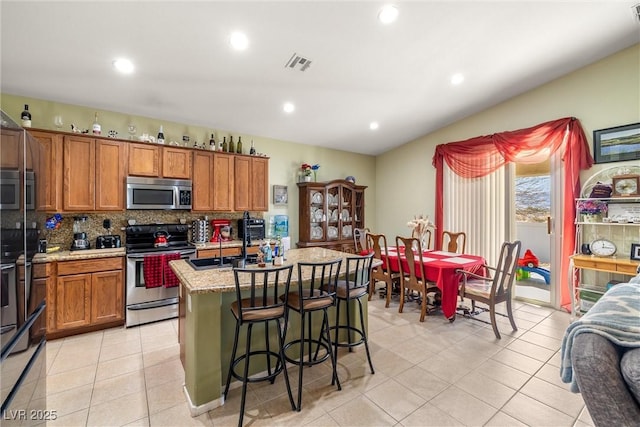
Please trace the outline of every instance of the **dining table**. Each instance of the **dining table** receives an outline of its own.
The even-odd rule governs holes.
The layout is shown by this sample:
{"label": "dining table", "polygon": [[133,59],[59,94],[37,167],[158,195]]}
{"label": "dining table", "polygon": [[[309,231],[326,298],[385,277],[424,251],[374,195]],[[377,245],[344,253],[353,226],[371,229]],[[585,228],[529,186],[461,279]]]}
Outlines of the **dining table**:
{"label": "dining table", "polygon": [[[419,268],[419,260],[416,256],[416,275],[422,280],[422,270],[424,269],[425,280],[435,283],[441,292],[441,309],[445,317],[451,321],[455,320],[459,286],[462,275],[458,270],[463,270],[484,275],[486,262],[483,257],[469,254],[463,254],[433,250],[425,250],[422,254],[423,269]],[[400,263],[402,262],[405,270],[408,270],[407,260],[404,255],[404,246],[391,246],[381,253],[382,261],[389,264],[390,271],[400,273]]]}

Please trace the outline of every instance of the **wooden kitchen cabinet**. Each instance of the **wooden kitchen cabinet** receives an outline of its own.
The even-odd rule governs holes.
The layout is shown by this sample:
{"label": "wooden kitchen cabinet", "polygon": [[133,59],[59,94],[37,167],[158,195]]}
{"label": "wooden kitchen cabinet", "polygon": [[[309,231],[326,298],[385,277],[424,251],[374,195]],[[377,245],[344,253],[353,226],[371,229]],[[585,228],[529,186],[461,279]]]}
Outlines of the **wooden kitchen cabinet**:
{"label": "wooden kitchen cabinet", "polygon": [[117,141],[100,140],[79,136],[65,136],[63,146],[63,211],[95,211],[124,210],[124,187],[125,171],[124,160],[126,156],[127,145]]}
{"label": "wooden kitchen cabinet", "polygon": [[15,129],[11,129],[2,127],[0,130],[0,139],[3,145],[2,156],[0,159],[0,167],[4,169],[20,169],[22,155],[21,144],[20,142],[23,134],[23,131]]}
{"label": "wooden kitchen cabinet", "polygon": [[129,148],[128,163],[128,174],[134,176],[139,176],[163,178],[186,179],[191,179],[191,150],[177,147],[166,147],[149,143],[132,143]]}
{"label": "wooden kitchen cabinet", "polygon": [[[29,305],[28,312],[31,313],[36,309],[35,303],[42,301],[47,297],[48,281],[52,271],[52,263],[46,263],[44,264],[32,264],[32,279]],[[30,338],[31,342],[37,342],[46,334],[47,326],[47,317],[48,319],[47,309],[45,309],[45,314],[40,316],[35,322],[33,327],[30,330]]]}
{"label": "wooden kitchen cabinet", "polygon": [[268,158],[249,156],[237,156],[235,159],[235,188],[234,207],[236,211],[268,211],[268,189],[269,183],[268,162]]}
{"label": "wooden kitchen cabinet", "polygon": [[214,153],[195,150],[193,153],[193,184],[192,211],[210,211],[214,210],[214,191],[212,191],[214,180]]}
{"label": "wooden kitchen cabinet", "polygon": [[234,156],[230,154],[224,154],[216,151],[213,156],[213,184],[211,187],[213,195],[213,211],[233,211],[235,173],[234,164]]}
{"label": "wooden kitchen cabinet", "polygon": [[29,133],[39,142],[40,146],[38,152],[37,158],[34,158],[34,169],[40,172],[36,177],[36,209],[41,211],[50,212],[56,212],[62,210],[62,193],[63,171],[62,165],[63,159],[63,135],[58,133],[36,130],[30,130]]}
{"label": "wooden kitchen cabinet", "polygon": [[162,177],[166,178],[185,179],[191,179],[192,170],[191,163],[191,151],[186,149],[166,146],[162,148]]}
{"label": "wooden kitchen cabinet", "polygon": [[112,257],[73,261],[57,262],[57,278],[48,282],[50,288],[47,293],[49,311],[47,326],[47,337],[54,338],[115,326],[124,325],[124,257]]}
{"label": "wooden kitchen cabinet", "polygon": [[156,145],[141,143],[131,143],[129,147],[128,162],[128,174],[136,176],[160,177],[160,151],[160,147]]}
{"label": "wooden kitchen cabinet", "polygon": [[67,211],[93,211],[95,208],[95,139],[91,138],[70,136],[65,136],[63,146],[63,209]]}
{"label": "wooden kitchen cabinet", "polygon": [[126,169],[125,160],[128,147],[127,144],[117,141],[101,140],[96,140],[96,147],[95,193],[95,211],[101,211],[124,210],[125,206],[125,187]]}

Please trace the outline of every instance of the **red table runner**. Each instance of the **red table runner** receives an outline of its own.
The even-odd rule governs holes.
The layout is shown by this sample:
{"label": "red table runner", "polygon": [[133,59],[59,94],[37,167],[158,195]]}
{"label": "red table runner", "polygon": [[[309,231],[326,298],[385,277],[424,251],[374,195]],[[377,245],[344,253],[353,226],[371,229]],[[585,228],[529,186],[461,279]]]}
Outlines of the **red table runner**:
{"label": "red table runner", "polygon": [[[456,312],[458,293],[458,287],[462,275],[455,271],[461,269],[472,272],[483,273],[484,258],[475,255],[451,253],[443,251],[423,251],[423,263],[426,280],[436,283],[442,294],[441,308],[445,316],[449,319],[453,317]],[[384,263],[388,262],[392,272],[400,272],[399,262],[402,261],[404,266],[408,268],[403,246],[398,248],[393,246],[388,248],[388,254],[381,254]],[[416,260],[416,275],[421,279],[422,269],[418,267],[418,260]]]}

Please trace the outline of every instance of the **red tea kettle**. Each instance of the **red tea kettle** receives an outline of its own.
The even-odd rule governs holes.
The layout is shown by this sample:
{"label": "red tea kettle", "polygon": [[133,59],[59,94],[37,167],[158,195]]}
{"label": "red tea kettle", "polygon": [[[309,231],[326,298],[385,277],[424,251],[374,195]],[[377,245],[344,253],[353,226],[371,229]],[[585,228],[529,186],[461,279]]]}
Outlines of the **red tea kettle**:
{"label": "red tea kettle", "polygon": [[169,246],[169,244],[168,240],[169,236],[168,232],[160,230],[161,231],[156,231],[154,234],[154,247],[165,247]]}

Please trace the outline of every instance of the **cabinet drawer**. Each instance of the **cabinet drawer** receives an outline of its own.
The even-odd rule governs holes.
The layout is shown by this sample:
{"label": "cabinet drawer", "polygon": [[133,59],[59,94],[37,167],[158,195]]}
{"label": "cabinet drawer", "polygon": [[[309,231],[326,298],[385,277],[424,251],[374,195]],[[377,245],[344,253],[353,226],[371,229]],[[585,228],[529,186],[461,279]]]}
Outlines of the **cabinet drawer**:
{"label": "cabinet drawer", "polygon": [[637,265],[631,264],[618,264],[616,270],[619,272],[630,275],[635,276],[636,274]]}
{"label": "cabinet drawer", "polygon": [[32,264],[32,274],[33,278],[43,278],[47,277],[51,275],[52,268],[52,264],[50,263],[46,263],[42,264]]}
{"label": "cabinet drawer", "polygon": [[601,270],[608,271],[616,271],[616,264],[609,260],[600,259],[594,258],[589,259],[574,259],[574,263],[575,267],[582,268]]}
{"label": "cabinet drawer", "polygon": [[67,261],[58,263],[58,275],[61,276],[73,274],[91,273],[103,271],[115,270],[119,270],[123,269],[124,263],[124,257],[113,257],[111,258],[100,258],[77,261]]}
{"label": "cabinet drawer", "polygon": [[241,248],[237,247],[232,247],[230,248],[222,248],[222,250],[218,249],[205,249],[197,251],[197,258],[201,258],[218,257],[220,256],[220,252],[222,252],[222,256],[232,256],[241,255]]}

